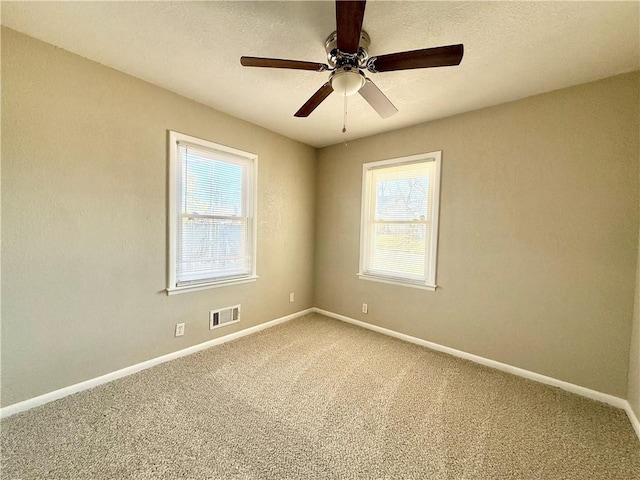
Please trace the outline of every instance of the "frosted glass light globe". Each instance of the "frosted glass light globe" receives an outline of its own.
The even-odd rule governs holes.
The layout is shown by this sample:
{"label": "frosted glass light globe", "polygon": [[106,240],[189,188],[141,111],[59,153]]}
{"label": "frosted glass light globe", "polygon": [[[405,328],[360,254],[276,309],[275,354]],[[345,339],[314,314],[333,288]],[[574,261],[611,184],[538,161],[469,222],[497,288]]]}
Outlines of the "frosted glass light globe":
{"label": "frosted glass light globe", "polygon": [[348,70],[340,70],[335,73],[331,79],[331,85],[334,91],[342,95],[351,96],[358,92],[365,82],[365,78],[358,71]]}

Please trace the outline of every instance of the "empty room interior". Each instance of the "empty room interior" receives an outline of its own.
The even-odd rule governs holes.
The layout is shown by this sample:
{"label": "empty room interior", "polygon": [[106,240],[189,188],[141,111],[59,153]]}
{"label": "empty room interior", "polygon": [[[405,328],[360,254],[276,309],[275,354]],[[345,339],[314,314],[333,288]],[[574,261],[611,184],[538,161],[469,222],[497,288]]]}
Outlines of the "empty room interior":
{"label": "empty room interior", "polygon": [[1,237],[0,476],[9,479],[187,478],[546,479],[640,479],[640,3],[634,2],[369,2],[1,2]]}

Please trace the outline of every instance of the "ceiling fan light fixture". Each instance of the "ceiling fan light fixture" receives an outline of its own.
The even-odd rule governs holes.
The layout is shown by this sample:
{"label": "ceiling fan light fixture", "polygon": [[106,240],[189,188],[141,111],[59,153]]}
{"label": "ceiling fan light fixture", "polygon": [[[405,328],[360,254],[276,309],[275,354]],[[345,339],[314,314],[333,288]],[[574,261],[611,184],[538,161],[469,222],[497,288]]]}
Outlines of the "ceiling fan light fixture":
{"label": "ceiling fan light fixture", "polygon": [[328,64],[305,61],[242,56],[240,60],[243,66],[277,68],[322,72],[331,71],[329,78],[293,116],[298,117],[307,117],[334,91],[343,96],[346,116],[347,97],[359,93],[382,118],[387,118],[396,113],[397,109],[374,83],[371,79],[365,77],[363,68],[374,74],[382,72],[450,66],[460,65],[464,52],[464,46],[459,44],[405,51],[369,57],[370,36],[362,29],[366,0],[335,0],[336,30],[327,37],[325,44]]}
{"label": "ceiling fan light fixture", "polygon": [[330,79],[331,87],[338,93],[345,96],[351,96],[358,92],[364,85],[366,80],[363,74],[357,70],[340,69],[335,72]]}

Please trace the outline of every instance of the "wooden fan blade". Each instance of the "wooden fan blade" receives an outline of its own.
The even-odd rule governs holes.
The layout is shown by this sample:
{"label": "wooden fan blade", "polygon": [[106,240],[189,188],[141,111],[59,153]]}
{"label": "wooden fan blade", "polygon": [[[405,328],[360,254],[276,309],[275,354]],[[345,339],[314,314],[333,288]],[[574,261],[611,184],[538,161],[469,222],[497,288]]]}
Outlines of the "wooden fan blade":
{"label": "wooden fan blade", "polygon": [[462,44],[453,45],[388,54],[370,58],[367,64],[368,70],[372,72],[381,72],[421,68],[439,67],[446,66],[454,66],[460,64],[462,59],[464,50]]}
{"label": "wooden fan blade", "polygon": [[366,1],[336,0],[336,13],[337,47],[341,52],[354,54],[358,52]]}
{"label": "wooden fan blade", "polygon": [[331,86],[329,82],[327,82],[293,115],[296,117],[306,117],[315,110],[316,107],[329,95],[333,92],[333,88]]}
{"label": "wooden fan blade", "polygon": [[268,58],[241,56],[240,61],[243,66],[277,68],[315,71],[320,72],[324,71],[328,69],[328,65],[320,63],[303,61]]}
{"label": "wooden fan blade", "polygon": [[393,105],[380,89],[369,79],[366,79],[365,85],[358,92],[383,119],[388,118],[398,112],[397,108]]}

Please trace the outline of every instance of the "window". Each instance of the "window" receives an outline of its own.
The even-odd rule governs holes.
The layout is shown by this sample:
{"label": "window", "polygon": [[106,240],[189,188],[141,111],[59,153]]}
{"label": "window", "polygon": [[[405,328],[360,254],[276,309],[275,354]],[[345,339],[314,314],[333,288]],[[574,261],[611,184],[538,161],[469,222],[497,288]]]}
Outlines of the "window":
{"label": "window", "polygon": [[168,294],[256,280],[256,228],[255,211],[257,159],[255,155],[171,131],[169,137],[169,282],[167,290]]}
{"label": "window", "polygon": [[436,286],[436,261],[438,230],[439,195],[441,151],[413,156],[363,164],[363,187],[359,278],[435,290]]}

